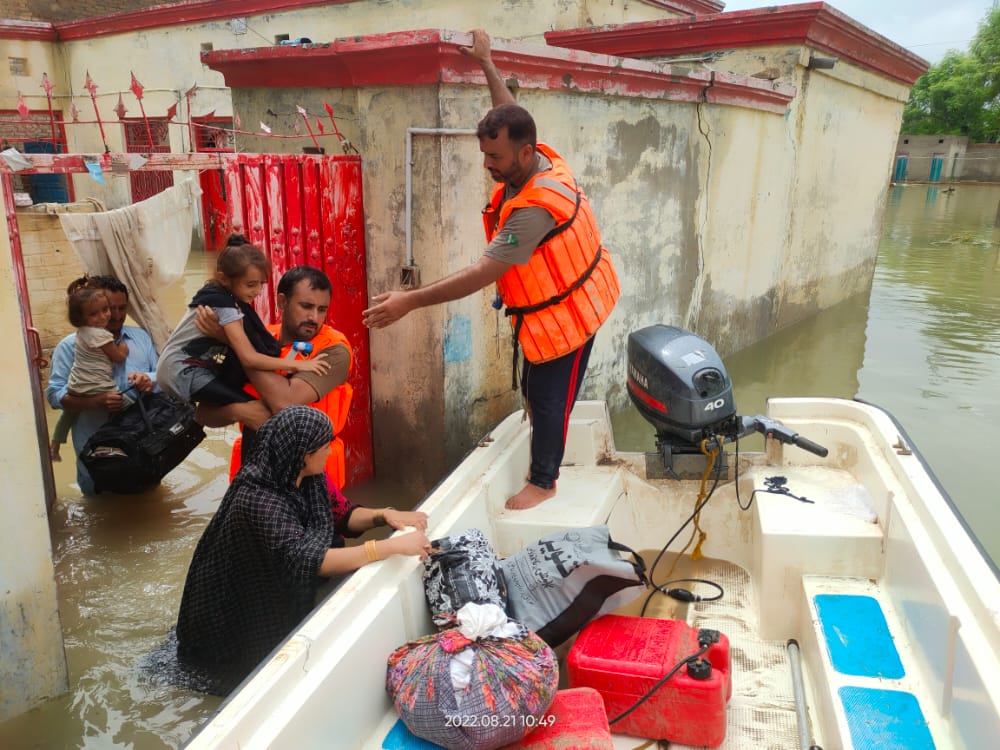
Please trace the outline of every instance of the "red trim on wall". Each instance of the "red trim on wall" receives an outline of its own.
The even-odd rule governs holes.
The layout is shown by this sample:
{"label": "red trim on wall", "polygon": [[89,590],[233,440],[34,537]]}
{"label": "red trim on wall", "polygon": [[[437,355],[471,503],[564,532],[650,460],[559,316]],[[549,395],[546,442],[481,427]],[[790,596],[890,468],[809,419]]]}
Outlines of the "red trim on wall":
{"label": "red trim on wall", "polygon": [[56,41],[58,37],[53,24],[47,22],[7,19],[0,19],[0,39]]}
{"label": "red trim on wall", "polygon": [[692,15],[699,14],[715,13],[720,12],[724,9],[725,3],[720,0],[639,0],[645,4],[679,13]]}
{"label": "red trim on wall", "polygon": [[[201,54],[202,62],[223,74],[230,88],[303,87],[337,88],[376,85],[485,84],[479,64],[458,52],[458,44],[468,44],[468,34],[438,30],[419,30],[339,39],[320,45],[276,46],[253,49],[208,51]],[[548,90],[569,90],[613,96],[634,96],[682,101],[706,100],[784,114],[795,92],[793,87],[734,74],[720,74],[640,60],[623,60],[593,53],[496,41],[491,57],[506,78],[515,78],[520,88]]]}
{"label": "red trim on wall", "polygon": [[[361,0],[193,0],[183,4],[166,4],[133,11],[124,11],[67,22],[55,23],[0,19],[0,38],[29,40],[40,39],[49,41],[83,39],[155,28],[296,10],[310,7],[352,3]],[[648,5],[680,14],[692,15],[718,13],[724,9],[725,3],[720,0],[638,0]]]}
{"label": "red trim on wall", "polygon": [[796,44],[807,46],[909,86],[928,69],[927,61],[862,25],[824,2],[816,2],[799,5],[771,7],[686,18],[546,32],[545,39],[550,45],[628,57],[674,56],[725,49]]}
{"label": "red trim on wall", "polygon": [[219,20],[289,11],[312,7],[352,3],[360,0],[197,0],[182,4],[160,5],[133,11],[126,11],[69,22],[54,24],[60,40],[91,38],[115,34],[128,33],[147,29]]}

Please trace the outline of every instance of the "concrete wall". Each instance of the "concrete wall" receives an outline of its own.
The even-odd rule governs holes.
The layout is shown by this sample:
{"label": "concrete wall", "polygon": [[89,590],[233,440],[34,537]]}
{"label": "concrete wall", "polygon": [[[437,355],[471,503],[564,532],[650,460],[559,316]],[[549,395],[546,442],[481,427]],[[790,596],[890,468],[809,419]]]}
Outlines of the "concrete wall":
{"label": "concrete wall", "polygon": [[[718,64],[736,72],[793,84],[798,91],[780,128],[759,130],[744,111],[732,108],[719,131],[729,134],[715,160],[717,178],[706,198],[715,202],[705,230],[717,264],[705,272],[704,283],[717,294],[701,297],[698,316],[691,325],[728,354],[871,286],[888,187],[886,169],[893,161],[896,137],[909,87],[841,60],[831,69],[810,69],[811,48],[784,46],[729,51]],[[726,289],[738,291],[733,299],[726,299]]]}
{"label": "concrete wall", "polygon": [[45,426],[43,413],[36,415],[36,404],[41,392],[37,371],[29,367],[29,357],[23,331],[20,295],[12,292],[16,287],[9,234],[0,232],[0,287],[7,291],[0,295],[0,328],[10,334],[8,355],[0,372],[0,390],[4,395],[4,406],[0,411],[0,433],[6,437],[0,456],[0,590],[3,594],[0,604],[0,722],[17,715],[48,699],[67,691],[68,685],[53,568],[46,505],[46,486],[51,487],[51,473],[39,450]]}
{"label": "concrete wall", "polygon": [[48,204],[17,210],[17,218],[33,323],[39,333],[45,358],[50,358],[51,352],[61,339],[73,329],[67,318],[66,289],[70,282],[83,275],[84,270],[62,228],[58,213],[65,211],[82,212],[93,212],[96,208],[90,203]]}
{"label": "concrete wall", "polygon": [[1000,144],[969,144],[960,160],[960,168],[958,180],[965,181],[1000,182]]}

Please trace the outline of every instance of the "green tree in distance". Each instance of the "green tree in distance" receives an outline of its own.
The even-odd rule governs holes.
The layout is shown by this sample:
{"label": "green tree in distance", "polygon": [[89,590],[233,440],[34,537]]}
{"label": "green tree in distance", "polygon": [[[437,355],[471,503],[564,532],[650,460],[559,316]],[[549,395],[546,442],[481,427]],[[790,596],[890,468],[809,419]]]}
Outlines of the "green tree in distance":
{"label": "green tree in distance", "polygon": [[997,142],[1000,138],[1000,7],[989,11],[981,22],[968,52],[949,51],[939,63],[935,64],[915,82],[903,115],[902,132],[913,134],[938,134],[965,135],[973,142]]}

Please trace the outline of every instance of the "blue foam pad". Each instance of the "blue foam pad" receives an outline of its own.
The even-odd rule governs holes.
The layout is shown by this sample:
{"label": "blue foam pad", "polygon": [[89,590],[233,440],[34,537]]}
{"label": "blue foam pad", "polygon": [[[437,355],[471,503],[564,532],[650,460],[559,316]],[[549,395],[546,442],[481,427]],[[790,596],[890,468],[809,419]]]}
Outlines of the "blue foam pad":
{"label": "blue foam pad", "polygon": [[399,718],[394,725],[383,741],[382,746],[382,750],[442,750],[441,746],[422,739],[411,733],[404,723]]}
{"label": "blue foam pad", "polygon": [[838,672],[848,675],[896,679],[902,678],[905,673],[880,605],[873,597],[858,595],[832,595],[822,594],[814,597],[832,665]]}
{"label": "blue foam pad", "polygon": [[898,691],[845,686],[840,688],[839,694],[845,710],[854,750],[934,750],[935,746],[917,699],[911,693]]}

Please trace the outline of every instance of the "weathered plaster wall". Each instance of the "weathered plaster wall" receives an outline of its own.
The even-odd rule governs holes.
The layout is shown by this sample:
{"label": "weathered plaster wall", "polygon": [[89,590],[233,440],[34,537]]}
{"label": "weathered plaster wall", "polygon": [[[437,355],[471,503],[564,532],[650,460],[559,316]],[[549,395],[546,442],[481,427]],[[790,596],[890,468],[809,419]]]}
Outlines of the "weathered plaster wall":
{"label": "weathered plaster wall", "polygon": [[[45,95],[40,86],[43,74],[47,73],[51,82],[57,86],[61,84],[62,69],[58,62],[58,50],[55,44],[43,41],[0,38],[0,60],[3,66],[0,78],[0,109],[15,109],[19,93],[28,94],[26,98],[32,107],[37,106],[35,100],[41,99],[40,110],[46,110]],[[15,74],[10,71],[10,58],[19,58],[25,60],[25,75]]]}
{"label": "weathered plaster wall", "polygon": [[[943,162],[940,180],[946,182],[952,179],[978,179],[967,175],[976,173],[985,165],[977,159],[970,158],[968,137],[962,136],[936,135],[913,135],[904,133],[899,136],[896,147],[896,156],[907,156],[907,166],[903,181],[925,182],[929,180],[933,160],[936,155],[943,156]],[[896,165],[894,159],[890,174],[895,179]]]}
{"label": "weathered plaster wall", "polygon": [[[1000,182],[1000,144],[971,144],[965,151],[964,158],[960,158],[959,180],[966,181]],[[945,170],[947,176],[950,165],[946,160]]]}
{"label": "weathered plaster wall", "polygon": [[4,592],[0,609],[0,721],[10,718],[67,689],[67,675],[60,624],[46,508],[46,482],[39,447],[37,419],[45,419],[37,415],[33,398],[41,395],[35,371],[28,366],[27,344],[22,333],[21,304],[16,288],[10,241],[7,231],[0,235],[0,288],[10,291],[0,295],[0,328],[12,334],[8,341],[10,349],[0,373],[0,392],[4,393],[4,407],[0,411],[0,434],[7,436],[0,458],[0,527],[4,530],[0,553],[0,591]]}
{"label": "weathered plaster wall", "polygon": [[[719,177],[702,197],[708,202],[705,244],[711,246],[695,321],[689,325],[715,343],[722,353],[734,352],[767,335],[870,287],[888,187],[886,175],[894,160],[896,139],[909,88],[841,61],[831,69],[809,69],[811,51],[806,48],[773,47],[729,51],[723,58],[726,69],[795,86],[797,93],[780,128],[764,115],[756,118],[734,107],[718,121],[719,133],[732,136],[717,142],[711,172]],[[737,293],[734,299],[727,299],[726,290]],[[737,149],[722,151],[727,142]]]}
{"label": "weathered plaster wall", "polygon": [[[73,329],[67,318],[66,289],[70,282],[82,275],[84,270],[63,230],[57,213],[47,213],[38,206],[16,212],[34,327],[38,329],[45,357],[50,358],[51,352],[61,339]],[[48,204],[56,209],[77,212],[93,212],[95,208],[92,203]]]}
{"label": "weathered plaster wall", "polygon": [[776,328],[781,328],[869,288],[875,265],[888,186],[885,176],[894,156],[896,138],[908,89],[844,65],[829,71],[800,68],[798,88],[800,92],[791,109],[790,120],[796,127],[791,139],[796,145],[789,237],[781,277],[784,285]]}

